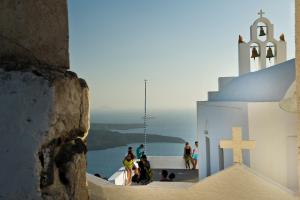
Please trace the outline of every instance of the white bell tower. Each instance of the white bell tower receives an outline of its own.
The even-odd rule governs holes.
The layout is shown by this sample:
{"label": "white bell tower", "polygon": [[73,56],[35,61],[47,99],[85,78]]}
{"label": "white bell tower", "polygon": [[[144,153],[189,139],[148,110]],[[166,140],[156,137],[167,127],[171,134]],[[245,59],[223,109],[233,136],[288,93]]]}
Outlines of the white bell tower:
{"label": "white bell tower", "polygon": [[260,70],[270,66],[284,62],[287,58],[286,47],[286,42],[283,34],[282,33],[279,40],[274,39],[274,25],[270,21],[270,20],[262,16],[265,14],[261,9],[258,14],[260,17],[251,25],[250,30],[250,42],[244,42],[242,36],[239,36],[239,43],[238,47],[239,55],[239,75],[245,74],[250,72]]}

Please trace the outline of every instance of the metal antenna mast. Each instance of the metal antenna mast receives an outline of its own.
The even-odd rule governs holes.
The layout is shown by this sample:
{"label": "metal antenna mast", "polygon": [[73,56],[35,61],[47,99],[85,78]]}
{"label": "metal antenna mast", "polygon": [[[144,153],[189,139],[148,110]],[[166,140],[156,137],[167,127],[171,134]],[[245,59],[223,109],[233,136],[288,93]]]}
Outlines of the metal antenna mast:
{"label": "metal antenna mast", "polygon": [[146,130],[147,132],[147,84],[148,80],[145,79],[144,81],[145,91],[144,108],[144,150],[146,155],[146,152],[147,148],[146,150],[147,135]]}

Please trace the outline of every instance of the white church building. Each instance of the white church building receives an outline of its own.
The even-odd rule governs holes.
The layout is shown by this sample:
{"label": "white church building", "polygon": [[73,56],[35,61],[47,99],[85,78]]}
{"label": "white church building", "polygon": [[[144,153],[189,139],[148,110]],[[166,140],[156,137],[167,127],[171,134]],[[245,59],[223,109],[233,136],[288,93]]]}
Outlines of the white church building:
{"label": "white church building", "polygon": [[256,146],[252,151],[243,150],[244,164],[283,186],[287,187],[296,192],[298,187],[297,178],[297,143],[296,139],[297,127],[297,123],[296,114],[287,112],[280,108],[279,103],[283,98],[295,79],[295,59],[287,61],[286,42],[283,33],[277,41],[274,37],[274,26],[267,18],[263,17],[264,12],[260,11],[260,17],[250,26],[250,41],[246,43],[240,35],[238,46],[239,54],[239,77],[220,77],[218,81],[219,91],[208,92],[208,101],[197,101],[197,132],[199,139],[200,152],[199,165],[199,175],[201,179],[211,175],[232,165],[232,151],[220,148],[220,140],[227,139],[231,139],[231,134],[232,127],[242,127],[243,139],[256,140]]}

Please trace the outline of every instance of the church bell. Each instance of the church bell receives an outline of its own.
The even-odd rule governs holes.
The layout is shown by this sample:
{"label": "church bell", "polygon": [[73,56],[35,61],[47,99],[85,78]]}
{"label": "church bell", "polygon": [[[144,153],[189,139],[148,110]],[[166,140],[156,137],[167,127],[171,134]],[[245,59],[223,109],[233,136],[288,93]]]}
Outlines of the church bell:
{"label": "church bell", "polygon": [[260,26],[260,31],[259,36],[265,36],[266,34],[264,30],[263,26]]}
{"label": "church bell", "polygon": [[259,57],[259,54],[255,46],[254,48],[253,46],[252,51],[251,58],[254,58],[254,61],[256,57]]}
{"label": "church bell", "polygon": [[268,51],[267,49],[267,54],[266,58],[269,58],[269,61],[272,60],[270,59],[274,57],[274,55],[271,47],[269,45]]}

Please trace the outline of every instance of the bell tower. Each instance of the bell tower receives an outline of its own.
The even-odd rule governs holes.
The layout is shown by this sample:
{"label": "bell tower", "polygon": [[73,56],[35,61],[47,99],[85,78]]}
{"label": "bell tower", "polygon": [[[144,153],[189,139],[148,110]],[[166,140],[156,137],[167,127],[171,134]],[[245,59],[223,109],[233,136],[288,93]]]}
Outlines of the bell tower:
{"label": "bell tower", "polygon": [[270,22],[271,21],[262,15],[266,14],[261,10],[258,14],[259,18],[254,21],[250,28],[250,41],[246,43],[240,35],[239,38],[239,42],[238,46],[239,56],[239,75],[245,74],[253,71],[257,71],[273,65],[278,64],[284,62],[287,58],[286,47],[286,43],[284,35],[282,33],[278,41],[274,37],[274,25]]}

